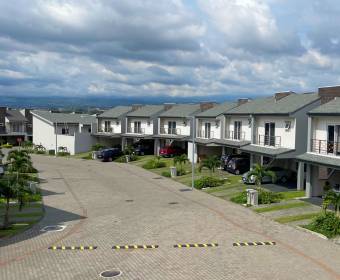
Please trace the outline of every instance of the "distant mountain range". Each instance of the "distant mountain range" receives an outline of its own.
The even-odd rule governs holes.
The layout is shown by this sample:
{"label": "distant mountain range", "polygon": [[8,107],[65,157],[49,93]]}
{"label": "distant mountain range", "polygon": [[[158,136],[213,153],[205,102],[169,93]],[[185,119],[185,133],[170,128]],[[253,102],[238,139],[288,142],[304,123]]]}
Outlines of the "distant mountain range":
{"label": "distant mountain range", "polygon": [[0,96],[0,106],[6,106],[14,108],[39,108],[43,109],[64,108],[82,109],[89,108],[107,108],[119,105],[144,104],[160,104],[169,102],[170,103],[195,103],[205,101],[224,102],[222,101],[234,100],[238,98],[234,96],[218,95],[219,96],[193,97],[171,97],[167,96],[161,97],[154,97],[156,96],[148,97],[143,96],[137,97],[114,97],[102,96],[80,97],[60,97],[54,96],[48,97],[26,96]]}

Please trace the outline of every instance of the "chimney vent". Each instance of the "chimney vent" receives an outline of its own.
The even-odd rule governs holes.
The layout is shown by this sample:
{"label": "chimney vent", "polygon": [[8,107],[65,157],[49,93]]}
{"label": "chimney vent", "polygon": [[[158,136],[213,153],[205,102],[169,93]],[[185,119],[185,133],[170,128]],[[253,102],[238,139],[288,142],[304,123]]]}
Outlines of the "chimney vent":
{"label": "chimney vent", "polygon": [[141,104],[132,104],[132,111],[135,111],[143,107],[143,105]]}
{"label": "chimney vent", "polygon": [[162,104],[164,105],[164,110],[166,111],[172,108],[176,103],[166,103]]}
{"label": "chimney vent", "polygon": [[285,92],[281,92],[275,93],[275,94],[274,96],[276,101],[278,101],[285,97],[286,97],[292,94],[295,94],[295,92],[289,91]]}
{"label": "chimney vent", "polygon": [[332,100],[337,97],[340,97],[340,86],[334,86],[330,87],[323,87],[318,89],[318,93],[320,98],[321,98],[321,104],[324,104]]}
{"label": "chimney vent", "polygon": [[237,102],[238,107],[239,106],[243,104],[248,103],[250,101],[249,98],[239,98]]}

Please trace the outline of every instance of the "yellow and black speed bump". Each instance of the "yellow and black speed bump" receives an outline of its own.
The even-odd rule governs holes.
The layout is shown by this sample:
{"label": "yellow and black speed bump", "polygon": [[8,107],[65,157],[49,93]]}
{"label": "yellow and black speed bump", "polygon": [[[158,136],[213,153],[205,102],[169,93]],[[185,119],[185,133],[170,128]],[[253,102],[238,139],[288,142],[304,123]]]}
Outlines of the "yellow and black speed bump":
{"label": "yellow and black speed bump", "polygon": [[233,243],[233,246],[253,246],[270,245],[276,245],[276,242],[267,241],[265,242],[239,242]]}
{"label": "yellow and black speed bump", "polygon": [[155,249],[159,247],[158,245],[124,245],[122,246],[113,246],[112,249],[117,250],[123,250],[140,249]]}
{"label": "yellow and black speed bump", "polygon": [[97,249],[97,246],[52,246],[47,249],[54,250],[93,250]]}
{"label": "yellow and black speed bump", "polygon": [[174,248],[195,248],[202,247],[200,248],[207,247],[216,247],[219,245],[216,243],[206,243],[208,244],[200,243],[196,244],[198,243],[194,244],[178,244],[174,245]]}

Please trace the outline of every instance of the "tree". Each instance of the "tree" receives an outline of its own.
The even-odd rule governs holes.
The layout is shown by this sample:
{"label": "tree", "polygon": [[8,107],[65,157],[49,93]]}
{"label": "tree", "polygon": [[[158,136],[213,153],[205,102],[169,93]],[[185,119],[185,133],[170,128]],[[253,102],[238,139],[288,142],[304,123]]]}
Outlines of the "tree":
{"label": "tree", "polygon": [[216,169],[219,165],[220,167],[220,159],[216,156],[210,156],[208,157],[202,161],[199,167],[199,172],[201,172],[203,168],[207,168],[210,172],[210,176],[212,176],[213,172],[215,172],[215,167]]}
{"label": "tree", "polygon": [[184,154],[174,157],[173,161],[175,166],[176,165],[179,164],[180,166],[179,174],[183,174],[184,170],[183,171],[183,166],[188,160],[187,156],[185,155],[187,154]]}
{"label": "tree", "polygon": [[25,150],[14,150],[10,151],[7,157],[7,159],[9,166],[9,171],[13,173],[14,172],[16,172],[18,178],[19,173],[28,173],[33,168],[31,160],[29,153]]}
{"label": "tree", "polygon": [[17,189],[16,181],[15,177],[13,177],[7,176],[7,177],[0,180],[0,196],[5,198],[6,203],[5,204],[5,210],[3,224],[2,228],[4,229],[8,228],[10,224],[9,222],[9,218],[10,200],[13,199],[17,198]]}
{"label": "tree", "polygon": [[0,146],[0,164],[2,164],[2,160],[4,156],[4,155]]}
{"label": "tree", "polygon": [[268,170],[267,169],[267,168],[259,164],[255,164],[252,169],[252,170],[249,171],[247,175],[247,179],[250,181],[252,181],[254,180],[256,185],[259,187],[261,187],[263,178],[265,177],[269,177],[271,178],[273,183],[276,181],[276,176],[275,172]]}
{"label": "tree", "polygon": [[336,191],[331,190],[326,193],[326,194],[323,201],[323,208],[325,212],[329,206],[332,205],[334,206],[334,209],[337,216],[340,217],[340,194],[335,192]]}

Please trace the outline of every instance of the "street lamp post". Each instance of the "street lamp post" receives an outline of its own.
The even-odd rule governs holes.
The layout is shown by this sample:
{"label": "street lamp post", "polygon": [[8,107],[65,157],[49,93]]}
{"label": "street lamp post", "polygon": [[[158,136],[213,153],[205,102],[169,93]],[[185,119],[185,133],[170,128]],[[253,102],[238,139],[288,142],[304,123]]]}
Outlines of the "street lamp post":
{"label": "street lamp post", "polygon": [[192,117],[192,179],[191,190],[195,189],[194,188],[195,172],[195,139],[196,127],[195,118],[194,116],[190,116]]}

